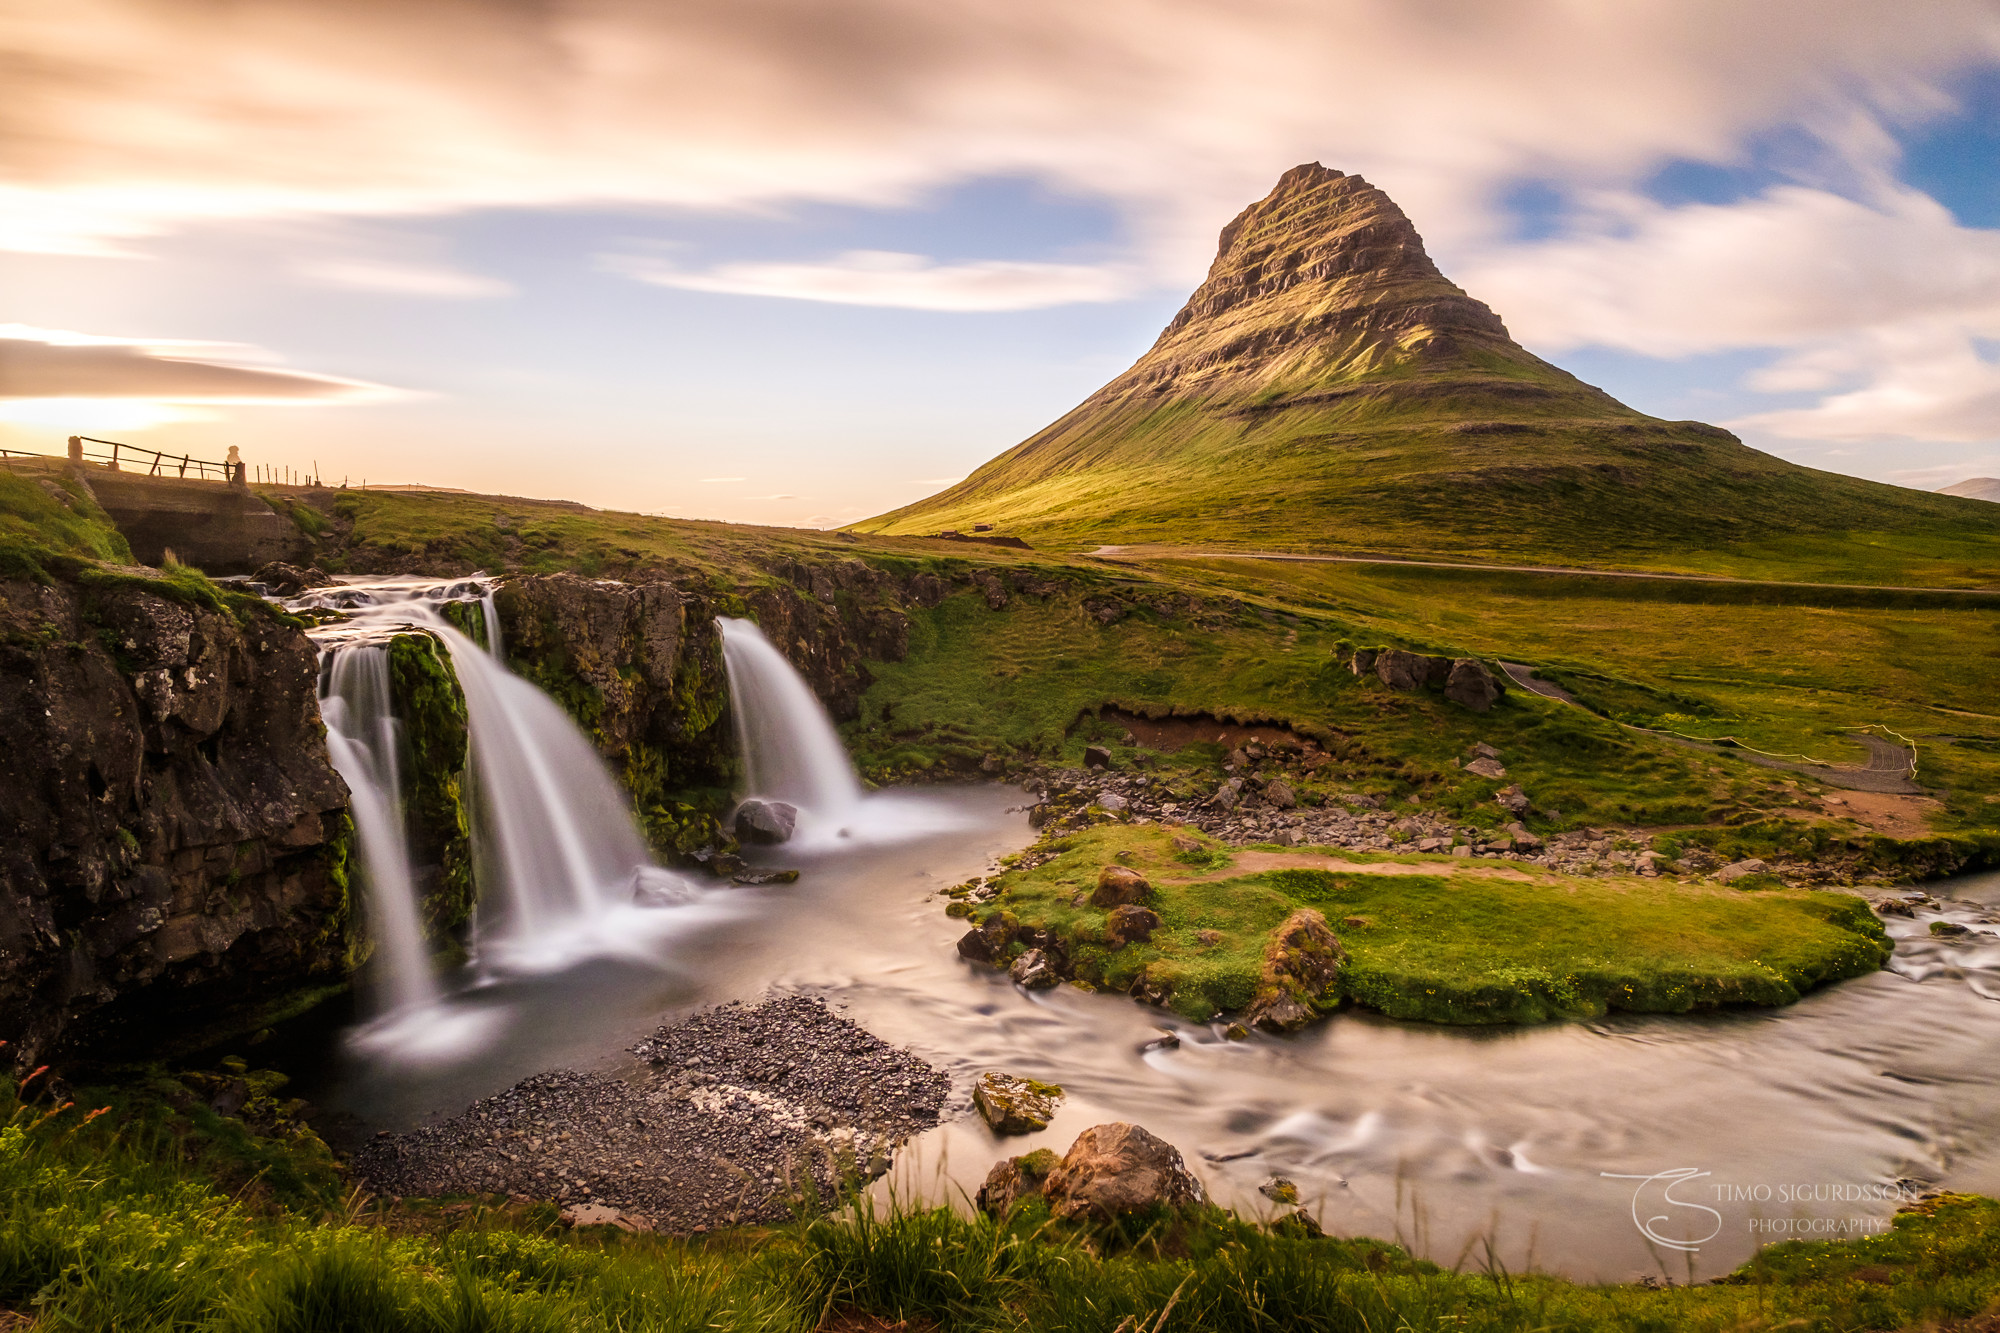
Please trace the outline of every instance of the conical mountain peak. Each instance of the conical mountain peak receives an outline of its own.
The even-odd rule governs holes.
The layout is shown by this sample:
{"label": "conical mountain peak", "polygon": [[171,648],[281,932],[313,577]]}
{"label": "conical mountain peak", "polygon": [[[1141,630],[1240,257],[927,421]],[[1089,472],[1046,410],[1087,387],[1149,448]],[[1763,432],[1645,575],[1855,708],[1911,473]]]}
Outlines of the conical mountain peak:
{"label": "conical mountain peak", "polygon": [[939,494],[857,526],[868,531],[919,533],[984,525],[1033,540],[1326,551],[1392,551],[1596,559],[1767,533],[1785,523],[1860,529],[1892,510],[1929,522],[1947,501],[1800,468],[1749,448],[1713,425],[1652,419],[1514,344],[1499,316],[1440,274],[1411,221],[1386,194],[1361,178],[1311,163],[1295,167],[1225,227],[1209,275],[1137,363],[1055,422]]}
{"label": "conical mountain peak", "polygon": [[1310,162],[1287,171],[1267,197],[1247,207],[1221,231],[1216,258],[1205,280],[1139,363],[1100,393],[1100,398],[1143,388],[1149,392],[1257,390],[1278,382],[1347,379],[1414,365],[1442,366],[1461,359],[1469,347],[1500,351],[1509,358],[1528,356],[1513,344],[1499,316],[1447,280],[1429,257],[1412,222],[1387,195],[1361,178]]}

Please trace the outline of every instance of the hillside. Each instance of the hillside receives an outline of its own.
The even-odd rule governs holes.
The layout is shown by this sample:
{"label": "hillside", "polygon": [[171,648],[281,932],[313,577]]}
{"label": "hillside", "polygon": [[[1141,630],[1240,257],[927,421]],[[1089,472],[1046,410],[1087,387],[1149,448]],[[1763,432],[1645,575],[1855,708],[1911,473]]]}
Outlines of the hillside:
{"label": "hillside", "polygon": [[2000,548],[2000,519],[1972,502],[1802,468],[1745,446],[1719,427],[1649,418],[1518,346],[1496,314],[1443,277],[1397,204],[1362,179],[1312,164],[1296,167],[1224,229],[1210,275],[1141,360],[1058,421],[938,495],[854,526],[860,532],[910,534],[990,524],[1039,544],[1150,543],[1303,551],[1382,551],[1701,568],[1697,553],[1724,543],[1764,544],[1770,556],[1751,565],[1777,573],[1796,555],[1826,565],[1829,545],[1886,540],[1939,565],[1939,581],[1983,583]]}
{"label": "hillside", "polygon": [[1938,494],[1969,498],[1992,502],[2000,502],[2000,478],[1981,477],[1969,479],[1937,490]]}

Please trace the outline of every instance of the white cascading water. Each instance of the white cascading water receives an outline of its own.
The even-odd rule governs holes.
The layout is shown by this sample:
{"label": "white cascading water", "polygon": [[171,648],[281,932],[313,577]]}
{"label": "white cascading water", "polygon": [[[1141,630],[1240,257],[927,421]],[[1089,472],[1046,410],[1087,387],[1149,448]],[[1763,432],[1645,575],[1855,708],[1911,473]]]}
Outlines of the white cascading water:
{"label": "white cascading water", "polygon": [[440,992],[430,965],[419,916],[402,806],[399,726],[391,709],[388,654],[380,644],[354,643],[329,652],[323,714],[331,762],[350,788],[352,812],[360,844],[362,877],[369,922],[379,950],[377,966],[386,1010],[393,1013],[436,1003]]}
{"label": "white cascading water", "polygon": [[894,791],[865,794],[855,769],[826,711],[804,678],[751,620],[718,618],[731,694],[731,707],[746,777],[746,796],[782,800],[798,809],[797,827],[789,847],[801,851],[900,841],[957,828],[960,821],[946,806]]}
{"label": "white cascading water", "polygon": [[723,617],[717,619],[730,686],[732,712],[738,735],[749,795],[785,801],[819,822],[838,821],[861,803],[862,790],[848,756],[826,712],[805,681],[753,621]]}
{"label": "white cascading water", "polygon": [[[413,875],[399,813],[392,745],[389,764],[359,761],[353,717],[390,717],[385,642],[397,632],[416,627],[444,643],[467,703],[473,859],[480,896],[473,933],[477,960],[486,971],[543,971],[607,952],[654,958],[653,948],[671,916],[658,908],[692,902],[701,892],[692,882],[653,864],[633,820],[629,802],[582,731],[554,701],[456,628],[437,608],[443,601],[481,601],[489,645],[500,646],[498,619],[486,581],[393,580],[319,590],[287,603],[294,609],[335,606],[349,618],[314,632],[330,662],[324,710],[331,728],[339,718],[342,770],[355,794],[354,809],[372,891],[385,901],[377,917],[400,942],[392,968],[398,1005],[371,1045],[410,1051],[414,1010],[437,997],[418,924]],[[440,1054],[454,1054],[477,1035],[460,1031],[448,1042],[424,1033]],[[380,662],[380,683],[363,683],[362,663]]]}
{"label": "white cascading water", "polygon": [[490,587],[480,599],[487,650],[492,657],[501,662],[506,660],[495,594]]}

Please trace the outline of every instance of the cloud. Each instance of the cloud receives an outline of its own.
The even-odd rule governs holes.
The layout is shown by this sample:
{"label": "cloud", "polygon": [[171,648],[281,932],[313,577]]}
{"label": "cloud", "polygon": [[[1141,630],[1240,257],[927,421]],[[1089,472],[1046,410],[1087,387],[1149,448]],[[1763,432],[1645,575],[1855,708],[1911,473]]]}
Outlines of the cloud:
{"label": "cloud", "polygon": [[[1866,203],[1821,190],[1782,186],[1738,205],[1665,208],[1636,199],[1625,202],[1616,231],[1515,248],[1461,272],[1464,282],[1503,312],[1516,336],[1554,351],[1593,343],[1666,358],[1738,347],[1799,347],[1838,333],[1941,318],[2000,329],[2000,231],[1962,227],[1934,199],[1902,189]],[[1757,387],[1772,392],[1819,388],[1837,369],[1808,355],[1767,376]]]}
{"label": "cloud", "polygon": [[118,338],[0,324],[0,400],[141,400],[155,404],[265,405],[328,405],[401,396],[398,390],[361,381],[254,363],[269,356],[258,349],[235,344],[180,340]]}
{"label": "cloud", "polygon": [[[695,0],[667,6],[639,0],[441,0],[416,6],[263,0],[200,7],[175,0],[68,0],[0,29],[8,92],[0,112],[0,246],[54,253],[142,253],[150,236],[210,222],[435,215],[484,208],[640,208],[771,214],[805,202],[906,207],[958,182],[1008,175],[1113,204],[1128,220],[1132,253],[1122,265],[934,260],[858,251],[821,263],[726,263],[699,270],[621,258],[634,277],[703,290],[941,310],[1013,310],[1193,283],[1210,259],[1216,229],[1292,164],[1313,159],[1366,175],[1403,203],[1451,271],[1538,348],[1606,345],[1669,358],[1720,347],[1770,347],[1778,356],[1748,388],[1819,399],[1746,418],[1762,429],[1859,439],[1874,434],[1996,435],[1991,367],[1992,235],[1961,228],[1923,197],[1892,188],[1896,128],[1953,113],[1955,79],[2000,60],[2000,9],[1984,0],[1630,0],[1626,3],[1363,0],[969,0],[945,6],[910,0]],[[1777,129],[1812,139],[1817,157],[1791,186],[1730,207],[1659,209],[1634,191],[1664,161],[1741,165],[1748,142]],[[1554,182],[1579,205],[1561,242],[1516,246],[1496,199],[1524,179]],[[500,294],[492,278],[352,260],[321,279],[439,298]]]}
{"label": "cloud", "polygon": [[1130,296],[1142,284],[1129,265],[1095,265],[1010,261],[940,264],[918,254],[857,249],[826,263],[734,263],[700,271],[679,269],[661,260],[628,255],[604,257],[605,266],[648,283],[688,290],[947,312],[1018,311],[1072,303],[1114,301]]}
{"label": "cloud", "polygon": [[1868,201],[1789,185],[1736,205],[1665,208],[1634,198],[1619,202],[1617,231],[1557,240],[1492,257],[1461,276],[1505,315],[1517,336],[1547,352],[1594,344],[1664,358],[1737,349],[1774,349],[1776,358],[1747,377],[1744,387],[1762,394],[1822,394],[1815,404],[1748,414],[1729,424],[1790,439],[1975,441],[2000,438],[2000,368],[1981,349],[2000,334],[2000,231],[1963,227],[1933,199],[1901,187],[1881,186]]}
{"label": "cloud", "polygon": [[306,278],[323,284],[395,295],[449,299],[472,299],[502,297],[514,294],[512,285],[496,278],[458,271],[447,267],[369,259],[321,260],[300,265],[298,271]]}
{"label": "cloud", "polygon": [[1849,151],[1869,151],[1876,117],[1915,118],[1947,109],[1946,79],[2000,53],[2000,15],[1983,0],[1931,0],[1890,8],[1874,0],[1649,0],[1580,7],[1571,0],[1527,0],[1500,8],[1472,0],[1255,0],[1228,6],[1205,0],[973,0],[943,7],[910,0],[697,0],[667,7],[638,0],[450,0],[403,6],[264,0],[201,8],[169,0],[70,0],[0,33],[10,90],[0,120],[12,243],[45,250],[128,246],[150,233],[212,218],[417,215],[486,207],[652,205],[717,210],[768,209],[806,200],[896,206],[956,180],[1018,174],[1128,206],[1148,260],[1174,281],[1198,275],[1217,227],[1288,165],[1315,158],[1371,174],[1439,229],[1481,229],[1495,183],[1530,174],[1584,180],[1626,179],[1671,156],[1727,161],[1757,128],[1803,121]]}

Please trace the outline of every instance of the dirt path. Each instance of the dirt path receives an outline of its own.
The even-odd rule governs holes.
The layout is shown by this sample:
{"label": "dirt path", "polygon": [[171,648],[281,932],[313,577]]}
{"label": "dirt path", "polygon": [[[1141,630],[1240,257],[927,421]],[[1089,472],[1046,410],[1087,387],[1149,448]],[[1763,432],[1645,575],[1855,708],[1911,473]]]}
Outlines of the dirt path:
{"label": "dirt path", "polygon": [[[1804,774],[1828,785],[1854,791],[1905,797],[1928,797],[1928,791],[1910,777],[1916,759],[1914,749],[1868,732],[1851,733],[1869,749],[1869,763],[1861,767],[1812,764],[1763,755],[1739,746],[1722,746],[1648,728],[1619,724],[1678,745],[1717,754],[1725,753],[1758,765]],[[1581,708],[1572,694],[1553,683],[1537,678],[1532,667],[1523,664],[1500,662],[1502,669],[1517,685],[1536,694]],[[1892,818],[1902,824],[1916,817],[1913,811],[1900,811]]]}
{"label": "dirt path", "polygon": [[1190,883],[1239,877],[1279,869],[1317,869],[1340,873],[1386,876],[1452,876],[1468,874],[1526,882],[1551,883],[1560,879],[1560,875],[1530,873],[1513,866],[1485,859],[1463,858],[1436,859],[1418,863],[1353,861],[1337,856],[1304,852],[1239,851],[1233,854],[1229,868],[1169,882]]}

